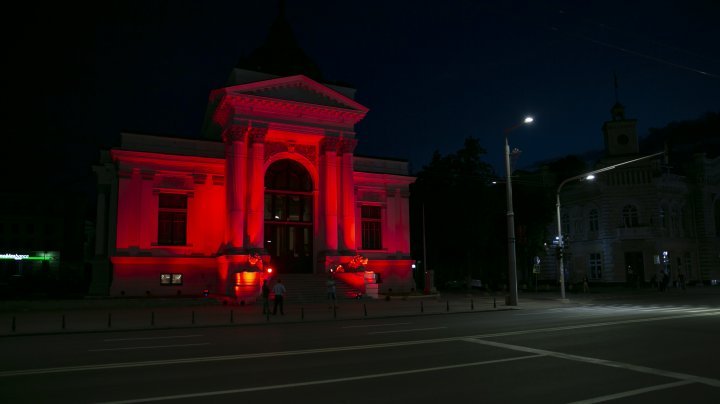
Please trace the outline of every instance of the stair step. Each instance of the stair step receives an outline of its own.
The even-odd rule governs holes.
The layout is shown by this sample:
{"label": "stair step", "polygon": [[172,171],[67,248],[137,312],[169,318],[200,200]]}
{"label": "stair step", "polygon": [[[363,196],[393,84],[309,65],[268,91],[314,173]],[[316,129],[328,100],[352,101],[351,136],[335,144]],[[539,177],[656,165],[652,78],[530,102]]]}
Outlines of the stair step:
{"label": "stair step", "polygon": [[[271,289],[275,284],[277,279],[281,279],[287,291],[285,302],[292,303],[314,303],[327,301],[327,286],[326,288],[327,275],[321,274],[282,274],[274,277],[269,282]],[[354,299],[359,292],[339,279],[335,277],[336,295],[336,300],[343,300]],[[274,298],[272,292],[270,298]]]}

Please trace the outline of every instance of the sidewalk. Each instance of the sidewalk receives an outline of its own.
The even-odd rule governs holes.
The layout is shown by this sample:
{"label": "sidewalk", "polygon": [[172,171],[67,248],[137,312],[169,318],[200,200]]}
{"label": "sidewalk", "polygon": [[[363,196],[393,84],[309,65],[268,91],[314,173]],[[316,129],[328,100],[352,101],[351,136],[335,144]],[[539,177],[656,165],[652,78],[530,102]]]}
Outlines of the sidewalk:
{"label": "sidewalk", "polygon": [[559,293],[543,292],[520,292],[518,306],[506,306],[504,294],[495,296],[477,292],[458,292],[418,296],[395,296],[388,299],[339,300],[334,308],[327,302],[285,304],[285,315],[262,315],[262,303],[243,305],[228,305],[210,297],[137,299],[129,298],[93,298],[74,300],[32,301],[0,301],[0,337],[82,332],[99,332],[129,330],[261,325],[277,323],[308,322],[395,317],[510,310],[522,310],[583,305],[631,296],[645,297],[657,295],[657,291],[641,290],[610,293],[573,293],[565,295],[568,299],[561,301]]}

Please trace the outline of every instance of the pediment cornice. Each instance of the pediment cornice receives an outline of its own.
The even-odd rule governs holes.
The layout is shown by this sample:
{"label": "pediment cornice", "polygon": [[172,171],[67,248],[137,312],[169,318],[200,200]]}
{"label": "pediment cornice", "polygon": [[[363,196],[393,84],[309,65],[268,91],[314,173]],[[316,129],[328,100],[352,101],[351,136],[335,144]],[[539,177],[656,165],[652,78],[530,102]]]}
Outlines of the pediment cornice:
{"label": "pediment cornice", "polygon": [[350,98],[329,87],[317,82],[302,75],[296,75],[238,85],[215,90],[211,92],[210,102],[217,105],[217,111],[225,111],[215,118],[218,123],[230,115],[265,116],[283,117],[294,120],[338,123],[345,125],[353,125],[362,120],[369,109]]}

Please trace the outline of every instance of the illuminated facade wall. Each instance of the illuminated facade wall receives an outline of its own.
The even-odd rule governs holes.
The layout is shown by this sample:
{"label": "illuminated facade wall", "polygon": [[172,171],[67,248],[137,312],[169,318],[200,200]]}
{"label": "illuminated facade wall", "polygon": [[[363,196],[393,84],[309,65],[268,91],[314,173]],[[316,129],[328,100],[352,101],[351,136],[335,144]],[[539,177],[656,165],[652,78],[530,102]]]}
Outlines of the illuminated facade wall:
{"label": "illuminated facade wall", "polygon": [[[569,237],[564,262],[568,283],[577,283],[587,276],[591,282],[641,284],[659,278],[665,272],[673,282],[681,272],[686,281],[710,283],[720,279],[720,157],[709,159],[698,153],[691,162],[671,161],[669,167],[659,159],[640,162],[599,174],[593,182],[576,181],[564,188],[561,197],[563,234]],[[613,119],[603,125],[607,155],[598,164],[597,169],[652,153],[657,150],[640,153],[634,119],[625,119],[623,105],[617,104],[612,109]],[[541,279],[559,279],[558,267],[553,248],[543,264]],[[673,166],[687,165],[686,175],[677,175]],[[556,234],[556,224],[548,227],[549,234]]]}
{"label": "illuminated facade wall", "polygon": [[[413,287],[410,266],[408,188],[412,180],[406,162],[355,156],[356,137],[354,126],[369,110],[353,100],[353,89],[323,85],[302,75],[280,77],[235,68],[228,86],[211,92],[204,131],[204,141],[123,133],[121,145],[104,154],[103,163],[95,167],[99,185],[95,276],[93,286],[97,292],[108,288],[111,295],[139,295],[198,294],[205,290],[226,295],[237,295],[256,286],[268,266],[280,273],[322,273],[335,266],[345,265],[358,254],[368,258],[366,269],[383,274],[383,287],[402,292]],[[289,179],[272,179],[278,184],[265,184],[276,172],[287,173]],[[258,276],[247,276],[246,272],[258,272]]]}

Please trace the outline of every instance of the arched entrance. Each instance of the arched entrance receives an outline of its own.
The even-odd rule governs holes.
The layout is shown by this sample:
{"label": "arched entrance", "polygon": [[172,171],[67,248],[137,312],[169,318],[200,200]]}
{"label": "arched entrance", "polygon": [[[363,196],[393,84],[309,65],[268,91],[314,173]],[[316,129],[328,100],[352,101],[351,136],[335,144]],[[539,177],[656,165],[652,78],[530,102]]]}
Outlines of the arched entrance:
{"label": "arched entrance", "polygon": [[313,186],[311,177],[306,169],[300,164],[288,159],[275,162],[268,167],[265,178],[264,221],[265,249],[271,257],[271,265],[280,273],[313,273]]}

